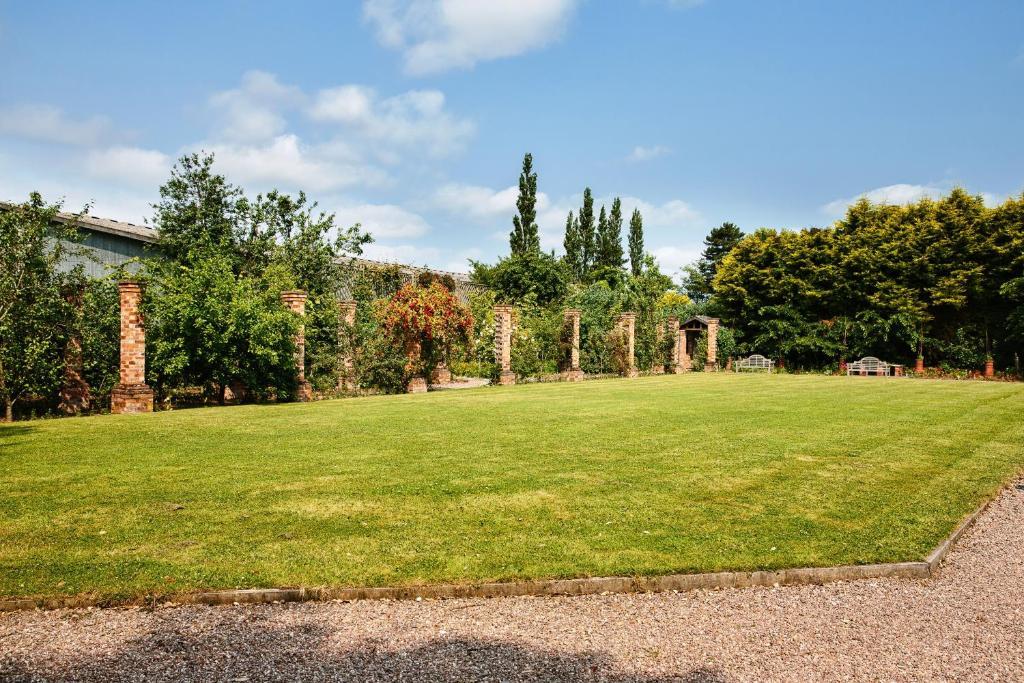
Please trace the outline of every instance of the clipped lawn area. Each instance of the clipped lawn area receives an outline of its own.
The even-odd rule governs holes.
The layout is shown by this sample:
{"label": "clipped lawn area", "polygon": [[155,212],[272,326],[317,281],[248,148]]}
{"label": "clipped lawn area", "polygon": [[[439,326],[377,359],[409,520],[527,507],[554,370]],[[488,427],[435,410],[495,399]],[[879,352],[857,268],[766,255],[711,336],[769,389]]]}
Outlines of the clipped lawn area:
{"label": "clipped lawn area", "polygon": [[969,512],[1024,466],[1024,384],[720,373],[512,387],[299,404],[187,410],[141,416],[108,416],[0,425],[0,595],[37,597],[87,593],[112,598],[164,595],[203,588],[378,585],[735,570],[921,559]]}

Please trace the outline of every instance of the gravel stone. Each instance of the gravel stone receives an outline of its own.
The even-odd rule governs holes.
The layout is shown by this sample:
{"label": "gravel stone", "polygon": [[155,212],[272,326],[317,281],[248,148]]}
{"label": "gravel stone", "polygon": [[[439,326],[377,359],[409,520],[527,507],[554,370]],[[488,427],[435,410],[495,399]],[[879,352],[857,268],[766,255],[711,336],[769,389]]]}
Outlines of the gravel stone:
{"label": "gravel stone", "polygon": [[682,682],[852,680],[881,681],[1021,681],[1024,672],[1024,489],[1007,488],[956,546],[935,577],[924,581],[885,579],[812,586],[553,598],[516,597],[495,599],[302,603],[254,606],[182,607],[31,611],[0,615],[0,679],[7,681],[73,680],[78,681],[535,681]]}

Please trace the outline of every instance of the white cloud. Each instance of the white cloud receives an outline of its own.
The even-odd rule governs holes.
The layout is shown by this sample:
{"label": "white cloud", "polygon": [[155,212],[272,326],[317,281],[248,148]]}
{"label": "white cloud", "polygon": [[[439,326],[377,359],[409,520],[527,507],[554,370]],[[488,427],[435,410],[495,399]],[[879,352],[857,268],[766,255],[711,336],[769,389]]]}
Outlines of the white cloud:
{"label": "white cloud", "polygon": [[445,109],[445,95],[437,90],[413,90],[381,100],[373,89],[357,85],[347,85],[320,91],[308,111],[310,117],[316,121],[347,125],[363,136],[398,147],[423,149],[433,156],[444,156],[462,148],[475,131],[475,126],[471,121],[454,116]]}
{"label": "white cloud", "polygon": [[[486,219],[504,216],[510,221],[516,210],[516,201],[518,197],[518,186],[514,185],[502,190],[494,190],[487,187],[456,183],[450,183],[440,187],[434,194],[434,205],[451,213]],[[544,212],[550,205],[550,201],[546,193],[540,192],[537,195],[537,209]]]}
{"label": "white cloud", "polygon": [[262,141],[277,136],[286,130],[287,123],[282,111],[302,105],[306,97],[298,88],[281,84],[273,74],[254,70],[244,74],[239,87],[214,94],[210,99],[210,105],[216,111],[220,121],[219,136],[236,141]]}
{"label": "white cloud", "polygon": [[387,176],[384,172],[369,166],[338,161],[316,147],[306,146],[295,134],[283,134],[266,143],[256,144],[245,144],[209,142],[194,146],[215,154],[217,168],[234,182],[244,185],[248,183],[263,187],[278,186],[282,189],[321,192],[357,185],[380,185],[387,181]]}
{"label": "white cloud", "polygon": [[661,271],[667,274],[672,274],[678,272],[682,267],[695,261],[701,256],[701,249],[695,247],[685,248],[674,246],[663,246],[650,250],[657,262]]}
{"label": "white cloud", "polygon": [[437,73],[455,68],[468,69],[478,62],[514,56],[546,46],[561,37],[577,4],[576,0],[449,0],[364,0],[364,17],[376,30],[378,40],[387,47],[402,50],[407,73],[418,75]]}
{"label": "white cloud", "polygon": [[864,198],[876,203],[896,205],[908,204],[926,197],[937,198],[943,194],[943,189],[935,186],[927,185],[896,184],[873,189],[851,198],[837,199],[822,207],[823,212],[832,216],[842,216],[848,206]]}
{"label": "white cloud", "polygon": [[389,245],[385,244],[372,243],[364,248],[363,257],[371,259],[391,263],[415,266],[426,266],[452,272],[465,273],[469,270],[468,259],[479,260],[483,255],[480,249],[473,248],[455,251],[446,250],[434,247],[426,247],[410,244]]}
{"label": "white cloud", "polygon": [[123,182],[127,184],[151,187],[157,187],[169,177],[171,161],[167,155],[159,151],[130,147],[113,147],[104,149],[91,150],[86,159],[86,169],[92,177]]}
{"label": "white cloud", "polygon": [[671,152],[670,148],[661,145],[649,146],[651,147],[640,146],[636,146],[627,157],[627,160],[633,162],[640,162],[650,160],[667,155]]}
{"label": "white cloud", "polygon": [[73,145],[90,146],[98,143],[111,126],[108,118],[98,116],[82,120],[72,120],[58,107],[41,104],[19,104],[0,109],[0,133],[33,140]]}
{"label": "white cloud", "polygon": [[[409,238],[422,236],[430,230],[430,226],[424,218],[399,206],[388,204],[350,204],[342,203],[334,208],[325,203],[336,215],[336,225],[344,228],[356,223],[361,223],[364,230],[368,232],[376,239]],[[374,243],[373,249],[380,251],[389,247]]]}

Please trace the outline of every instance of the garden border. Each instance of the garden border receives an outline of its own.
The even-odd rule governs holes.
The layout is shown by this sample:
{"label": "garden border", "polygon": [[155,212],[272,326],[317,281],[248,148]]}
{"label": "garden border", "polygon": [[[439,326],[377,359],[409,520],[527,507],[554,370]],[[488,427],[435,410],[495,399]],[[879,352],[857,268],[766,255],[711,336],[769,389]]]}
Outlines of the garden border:
{"label": "garden border", "polygon": [[[624,576],[536,580],[466,584],[441,584],[420,586],[343,588],[316,587],[235,589],[191,593],[167,598],[164,604],[236,605],[312,601],[401,600],[479,598],[522,596],[572,596],[614,593],[684,591],[711,589],[825,584],[834,582],[882,578],[926,579],[934,575],[944,559],[967,530],[971,528],[992,502],[1019,481],[1019,473],[970,514],[921,561],[823,567],[809,567],[747,572],[719,572],[628,577]],[[121,607],[154,604],[137,598],[122,601],[80,596],[63,598],[35,599],[31,598],[0,600],[0,613],[34,609],[67,609],[97,607]]]}

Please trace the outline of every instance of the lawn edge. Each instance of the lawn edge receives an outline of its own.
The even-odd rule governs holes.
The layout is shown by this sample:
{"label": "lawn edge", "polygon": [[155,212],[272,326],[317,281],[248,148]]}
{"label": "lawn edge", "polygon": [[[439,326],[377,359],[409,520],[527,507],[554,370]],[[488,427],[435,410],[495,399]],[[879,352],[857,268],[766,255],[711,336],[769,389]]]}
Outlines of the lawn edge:
{"label": "lawn edge", "polygon": [[[746,572],[717,572],[652,576],[633,576],[593,577],[465,584],[445,584],[399,587],[352,587],[346,588],[310,587],[237,589],[195,592],[169,598],[161,604],[178,605],[227,605],[317,601],[396,600],[488,598],[520,596],[572,596],[614,593],[685,591],[712,589],[807,585],[881,578],[925,579],[934,575],[945,558],[964,534],[972,527],[993,501],[1018,482],[1019,474],[988,497],[921,561],[795,568]],[[139,606],[140,599],[114,600],[84,596],[73,596],[65,598],[32,598],[0,600],[0,613],[36,609],[78,609],[92,607]]]}

